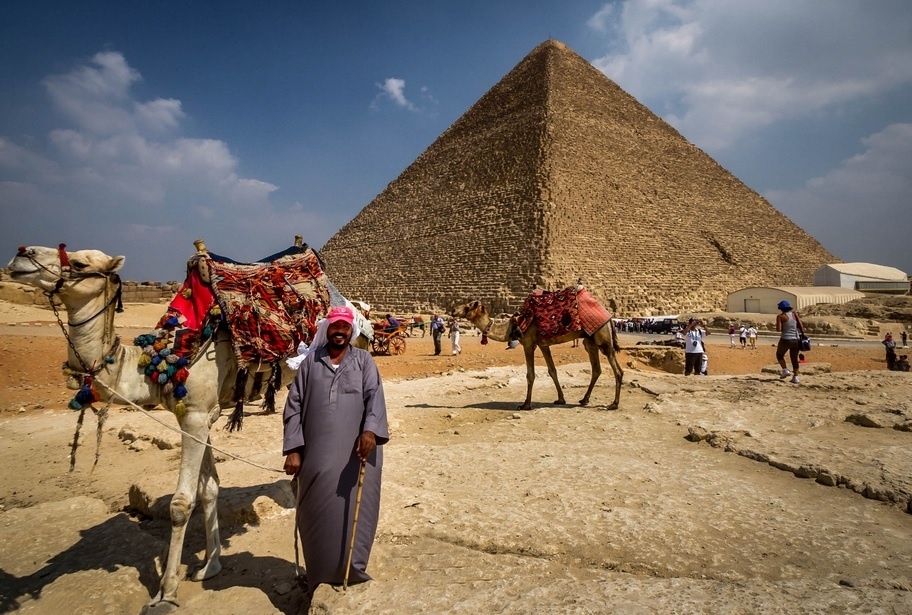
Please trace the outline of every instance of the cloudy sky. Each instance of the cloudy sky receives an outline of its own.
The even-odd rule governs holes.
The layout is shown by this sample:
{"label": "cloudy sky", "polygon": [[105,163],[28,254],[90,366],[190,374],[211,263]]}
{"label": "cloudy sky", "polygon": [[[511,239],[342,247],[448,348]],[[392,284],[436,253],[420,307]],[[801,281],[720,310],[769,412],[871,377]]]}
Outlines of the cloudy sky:
{"label": "cloudy sky", "polygon": [[250,261],[287,247],[297,233],[318,248],[377,195],[462,114],[539,43],[553,37],[570,46],[844,260],[875,262],[912,272],[910,201],[912,194],[912,4],[905,0],[635,0],[612,2],[580,0],[434,0],[328,3],[298,1],[153,3],[13,0],[5,3],[0,28],[0,238],[5,263],[19,245],[67,245],[127,255],[124,278],[138,280],[180,279],[194,239],[203,237],[212,251]]}

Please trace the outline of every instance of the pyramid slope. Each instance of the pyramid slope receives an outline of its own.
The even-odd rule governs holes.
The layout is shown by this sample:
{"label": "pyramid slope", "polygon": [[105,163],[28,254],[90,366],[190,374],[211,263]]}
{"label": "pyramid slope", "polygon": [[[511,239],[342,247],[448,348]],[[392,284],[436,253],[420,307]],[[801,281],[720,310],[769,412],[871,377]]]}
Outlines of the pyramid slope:
{"label": "pyramid slope", "polygon": [[835,259],[820,244],[561,42],[547,41],[537,47],[433,143],[420,157],[321,249],[329,274],[346,293],[387,309],[405,311],[446,308],[470,298],[483,298],[496,311],[516,309],[533,284],[557,289],[582,277],[595,297],[616,302],[620,315],[723,309],[729,292],[746,285],[809,284],[816,268]]}

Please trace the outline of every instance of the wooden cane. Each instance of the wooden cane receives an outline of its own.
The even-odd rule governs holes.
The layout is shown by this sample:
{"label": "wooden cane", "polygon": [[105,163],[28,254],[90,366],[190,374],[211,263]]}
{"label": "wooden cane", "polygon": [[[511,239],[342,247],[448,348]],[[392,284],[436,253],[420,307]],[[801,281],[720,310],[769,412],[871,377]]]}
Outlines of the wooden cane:
{"label": "wooden cane", "polygon": [[347,586],[356,538],[356,531],[358,519],[366,465],[366,461],[362,461],[360,466],[355,506],[354,510],[350,544],[347,559],[343,584],[343,591],[347,590]]}

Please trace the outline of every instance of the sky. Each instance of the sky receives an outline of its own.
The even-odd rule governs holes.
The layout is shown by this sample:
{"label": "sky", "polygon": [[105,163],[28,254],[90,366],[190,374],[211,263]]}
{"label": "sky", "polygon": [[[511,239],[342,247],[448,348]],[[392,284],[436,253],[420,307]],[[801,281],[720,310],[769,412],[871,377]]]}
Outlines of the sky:
{"label": "sky", "polygon": [[382,191],[476,101],[539,44],[552,37],[568,45],[823,244],[837,259],[890,265],[912,275],[912,220],[912,4],[906,0],[598,0],[433,0],[323,3],[298,0],[140,3],[119,1],[7,0],[0,19],[0,245],[10,259],[19,245],[67,245],[71,249],[93,248],[126,257],[123,278],[138,281],[181,280],[195,239],[202,238],[212,252],[249,262],[290,246],[296,233],[318,249]]}

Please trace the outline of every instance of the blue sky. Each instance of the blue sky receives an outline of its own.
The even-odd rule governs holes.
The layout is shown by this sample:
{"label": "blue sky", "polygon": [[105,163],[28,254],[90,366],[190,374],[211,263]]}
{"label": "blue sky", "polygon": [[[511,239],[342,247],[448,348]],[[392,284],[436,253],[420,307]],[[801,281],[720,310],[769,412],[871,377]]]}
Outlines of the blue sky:
{"label": "blue sky", "polygon": [[204,238],[212,251],[249,261],[287,247],[296,233],[318,249],[392,181],[479,98],[540,42],[552,37],[567,44],[820,241],[840,259],[892,265],[912,274],[912,254],[906,238],[912,233],[912,4],[904,0],[769,0],[489,1],[292,2],[83,2],[9,0],[0,19],[0,240],[10,259],[18,245],[67,245],[126,255],[124,278],[143,281],[180,279],[195,238]]}

